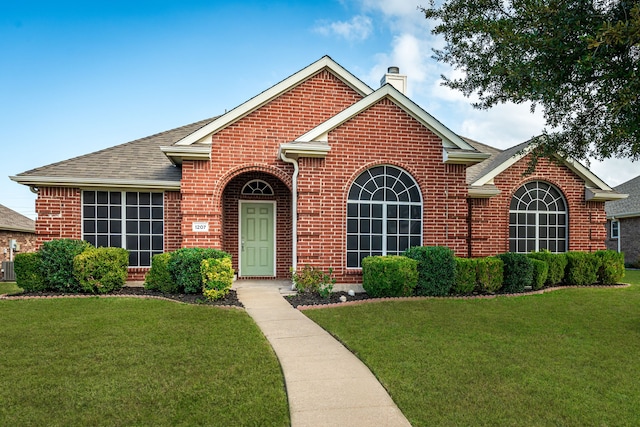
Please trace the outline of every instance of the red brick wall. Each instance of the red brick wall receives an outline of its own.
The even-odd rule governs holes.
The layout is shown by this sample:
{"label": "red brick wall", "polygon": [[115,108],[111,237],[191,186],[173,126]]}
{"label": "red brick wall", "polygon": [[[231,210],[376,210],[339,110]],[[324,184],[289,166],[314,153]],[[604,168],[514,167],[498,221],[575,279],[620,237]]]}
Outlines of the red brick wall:
{"label": "red brick wall", "polygon": [[604,248],[606,215],[604,209],[604,203],[596,202],[585,202],[585,182],[568,168],[546,160],[541,160],[534,173],[523,177],[529,157],[524,157],[495,178],[494,182],[502,193],[487,200],[479,199],[471,199],[472,215],[472,257],[489,256],[508,251],[509,247],[508,235],[509,231],[509,208],[512,197],[516,190],[529,181],[538,180],[549,182],[562,191],[568,206],[569,228],[569,250],[595,251]]}
{"label": "red brick wall", "polygon": [[81,191],[76,188],[48,187],[40,187],[36,201],[36,211],[38,215],[36,222],[36,230],[37,236],[36,245],[39,249],[42,243],[50,240],[64,238],[77,239],[81,239]]}
{"label": "red brick wall", "polygon": [[[358,101],[362,97],[327,70],[319,73],[243,118],[215,134],[212,139],[212,162],[198,161],[184,161],[182,169],[182,245],[186,247],[201,246],[235,250],[229,242],[234,240],[223,235],[223,206],[227,204],[222,192],[237,177],[250,172],[261,172],[278,179],[290,192],[293,169],[291,165],[280,160],[278,155],[280,144],[291,141]],[[291,264],[291,243],[281,243],[285,236],[278,235],[278,277],[289,277],[288,266],[284,267],[285,262]],[[192,233],[192,222],[209,221],[209,233]],[[284,214],[278,213],[278,218],[285,218]]]}
{"label": "red brick wall", "polygon": [[383,100],[337,128],[329,134],[330,151],[326,159],[300,159],[299,193],[298,252],[299,265],[309,264],[327,268],[332,267],[339,282],[347,283],[360,281],[360,271],[346,268],[346,207],[348,190],[358,175],[368,168],[382,164],[391,164],[402,168],[412,175],[420,187],[423,199],[423,245],[448,245],[460,256],[466,255],[467,215],[465,166],[442,164],[442,140],[389,100]]}

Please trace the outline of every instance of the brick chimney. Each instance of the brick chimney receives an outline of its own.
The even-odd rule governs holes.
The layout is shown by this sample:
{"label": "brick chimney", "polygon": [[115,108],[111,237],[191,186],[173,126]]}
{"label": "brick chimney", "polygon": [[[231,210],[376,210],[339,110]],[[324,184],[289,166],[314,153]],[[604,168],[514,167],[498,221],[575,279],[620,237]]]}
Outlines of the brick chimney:
{"label": "brick chimney", "polygon": [[399,67],[395,66],[390,66],[392,67],[388,67],[387,73],[383,77],[380,82],[381,86],[388,83],[395,87],[399,91],[404,94],[406,94],[407,80],[407,75],[401,75],[400,72]]}

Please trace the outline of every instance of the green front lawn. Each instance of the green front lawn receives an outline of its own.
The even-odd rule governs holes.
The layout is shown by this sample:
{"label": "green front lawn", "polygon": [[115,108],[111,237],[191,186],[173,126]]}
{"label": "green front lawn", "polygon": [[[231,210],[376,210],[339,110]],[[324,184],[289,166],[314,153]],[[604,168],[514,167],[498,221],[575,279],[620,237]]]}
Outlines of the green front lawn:
{"label": "green front lawn", "polygon": [[283,378],[276,357],[263,335],[244,311],[180,304],[165,301],[123,298],[69,299],[0,301],[0,379],[0,425],[38,425],[57,426],[118,425],[188,426],[199,425],[259,425],[284,426],[290,422]]}
{"label": "green front lawn", "polygon": [[[589,288],[560,290],[541,295],[470,300],[444,299],[379,303],[306,311],[305,314],[335,335],[370,367],[414,426],[461,425],[575,426],[596,425],[609,426],[640,425],[640,362],[640,285],[627,288]],[[623,281],[640,284],[640,272],[630,270]]]}
{"label": "green front lawn", "polygon": [[18,287],[15,282],[0,282],[0,295],[7,294],[15,294],[23,292],[22,288]]}

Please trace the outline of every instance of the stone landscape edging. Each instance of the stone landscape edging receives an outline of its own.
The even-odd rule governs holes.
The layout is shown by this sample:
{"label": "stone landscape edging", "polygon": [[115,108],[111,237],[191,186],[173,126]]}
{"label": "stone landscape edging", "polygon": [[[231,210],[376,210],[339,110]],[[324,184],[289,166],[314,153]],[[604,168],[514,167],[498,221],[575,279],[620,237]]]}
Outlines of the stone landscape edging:
{"label": "stone landscape edging", "polygon": [[491,294],[485,295],[444,296],[420,296],[398,297],[389,297],[365,299],[326,304],[306,305],[299,305],[295,308],[300,311],[358,305],[390,301],[415,301],[433,299],[458,299],[462,300],[477,299],[492,299],[498,297],[511,297],[535,295],[540,295],[549,292],[563,289],[580,288],[625,288],[632,285],[623,283],[614,285],[598,285],[580,286],[576,285],[568,286],[560,286],[545,288],[540,290],[517,293]]}

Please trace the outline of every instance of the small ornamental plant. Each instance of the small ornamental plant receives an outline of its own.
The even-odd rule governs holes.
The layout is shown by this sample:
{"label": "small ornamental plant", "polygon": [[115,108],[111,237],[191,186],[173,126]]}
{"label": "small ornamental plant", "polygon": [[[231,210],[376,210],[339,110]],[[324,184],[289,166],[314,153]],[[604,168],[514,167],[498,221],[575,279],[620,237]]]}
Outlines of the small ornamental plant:
{"label": "small ornamental plant", "polygon": [[292,281],[297,291],[302,293],[307,292],[316,293],[323,298],[328,298],[331,294],[336,280],[333,276],[333,269],[329,267],[328,274],[321,269],[313,266],[306,265],[301,269],[297,270],[291,269],[292,277]]}
{"label": "small ornamental plant", "polygon": [[233,283],[234,272],[230,257],[212,258],[202,260],[201,264],[202,286],[202,292],[205,297],[210,300],[219,300],[227,295]]}

